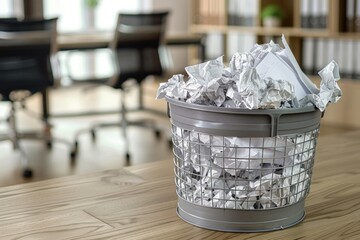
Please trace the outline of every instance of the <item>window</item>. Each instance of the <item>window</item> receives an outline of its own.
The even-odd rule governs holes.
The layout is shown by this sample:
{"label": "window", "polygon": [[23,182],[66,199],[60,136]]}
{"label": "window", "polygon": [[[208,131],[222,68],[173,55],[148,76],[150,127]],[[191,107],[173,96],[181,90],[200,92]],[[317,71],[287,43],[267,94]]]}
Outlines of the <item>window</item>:
{"label": "window", "polygon": [[86,0],[65,0],[61,1],[57,0],[44,0],[44,18],[59,17],[58,26],[58,32],[70,32],[94,30],[107,31],[112,30],[115,26],[118,13],[123,12],[138,12],[142,10],[141,0],[133,0],[129,1],[117,0],[98,0],[98,5],[94,8],[89,7]]}
{"label": "window", "polygon": [[98,7],[96,8],[95,15],[95,28],[98,30],[111,30],[115,28],[118,13],[123,12],[130,12],[135,13],[140,11],[141,9],[140,1],[138,0],[125,1],[113,0],[100,0]]}
{"label": "window", "polygon": [[0,0],[0,18],[3,18],[14,17],[14,5],[12,0]]}
{"label": "window", "polygon": [[[44,16],[46,18],[58,17],[58,33],[69,33],[89,31],[111,31],[115,28],[118,13],[123,12],[140,12],[143,8],[140,0],[132,0],[128,1],[120,0],[98,0],[98,5],[94,8],[89,7],[87,3],[88,0],[43,0]],[[100,49],[91,56],[81,52],[72,55],[71,63],[67,63],[70,68],[70,71],[78,78],[92,74],[98,76],[107,76],[111,74],[113,70],[111,64],[108,52]],[[65,77],[67,74],[65,65],[66,63],[66,53],[60,52],[59,54],[62,64],[62,72]]]}
{"label": "window", "polygon": [[84,1],[80,0],[69,1],[69,0],[62,1],[54,0],[44,0],[44,17],[47,18],[59,17],[58,24],[58,32],[70,32],[79,31],[83,30],[84,26],[83,22],[84,16],[83,18],[84,12],[84,7],[83,5]]}

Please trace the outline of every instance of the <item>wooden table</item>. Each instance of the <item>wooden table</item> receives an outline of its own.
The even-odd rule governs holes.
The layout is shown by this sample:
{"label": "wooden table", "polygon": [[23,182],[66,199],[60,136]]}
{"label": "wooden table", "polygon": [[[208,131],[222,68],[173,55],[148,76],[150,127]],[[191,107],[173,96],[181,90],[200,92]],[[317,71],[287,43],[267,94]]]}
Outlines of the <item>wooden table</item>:
{"label": "wooden table", "polygon": [[351,133],[320,138],[316,155],[315,166],[311,190],[306,202],[307,215],[303,222],[291,228],[283,230],[265,233],[229,233],[217,232],[198,228],[186,223],[177,217],[175,212],[177,200],[173,178],[172,161],[169,160],[79,176],[73,176],[32,183],[0,188],[0,239],[126,239],[278,239],[360,239],[360,156],[359,152],[360,140],[360,132]]}
{"label": "wooden table", "polygon": [[[84,32],[82,33],[78,33],[58,34],[57,41],[58,46],[60,50],[74,50],[89,49],[104,48],[108,47],[109,43],[113,37],[113,32]],[[203,62],[205,58],[205,53],[204,36],[200,34],[193,34],[187,33],[185,34],[170,34],[166,35],[165,40],[166,45],[172,46],[195,45],[199,47],[199,55]]]}
{"label": "wooden table", "polygon": [[[58,34],[57,39],[57,45],[60,51],[85,50],[103,48],[107,48],[113,36],[113,32],[82,32],[76,33]],[[199,34],[192,34],[170,34],[166,36],[165,41],[166,45],[171,46],[198,46],[198,55],[201,62],[205,62],[205,46],[204,39],[203,35]],[[90,115],[95,115],[107,113],[119,113],[118,109],[114,111],[102,112],[72,113],[51,113],[49,106],[49,95],[47,90],[41,91],[42,95],[42,114],[44,119],[48,119],[50,117],[74,117]]]}

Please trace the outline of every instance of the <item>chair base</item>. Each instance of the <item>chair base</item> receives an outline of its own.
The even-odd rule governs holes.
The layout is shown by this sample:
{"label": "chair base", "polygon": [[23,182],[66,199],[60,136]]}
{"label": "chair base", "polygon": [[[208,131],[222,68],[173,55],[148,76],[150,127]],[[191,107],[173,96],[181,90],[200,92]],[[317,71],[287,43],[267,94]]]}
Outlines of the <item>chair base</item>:
{"label": "chair base", "polygon": [[121,121],[115,122],[101,123],[97,123],[93,125],[88,129],[84,129],[78,132],[75,136],[74,148],[75,152],[75,158],[76,156],[78,151],[79,143],[79,138],[82,134],[86,133],[90,133],[93,141],[96,141],[97,136],[96,135],[96,131],[101,128],[118,127],[122,128],[125,141],[125,155],[126,165],[130,165],[131,155],[128,148],[128,143],[127,139],[126,128],[130,126],[134,126],[146,128],[153,130],[156,139],[160,139],[162,134],[162,130],[155,124],[154,120],[150,119],[140,119],[142,120],[132,121]]}
{"label": "chair base", "polygon": [[28,168],[25,168],[23,171],[23,177],[26,178],[32,178],[33,174],[33,173],[32,169]]}
{"label": "chair base", "polygon": [[[8,133],[0,135],[0,142],[4,141],[8,141],[12,142],[14,150],[16,150],[19,152],[23,166],[24,166],[23,175],[24,178],[29,178],[33,176],[33,172],[29,165],[29,161],[19,143],[23,140],[36,140],[45,141],[48,149],[51,149],[53,142],[59,142],[69,146],[71,150],[70,154],[70,158],[73,163],[75,159],[74,148],[72,143],[64,139],[58,138],[51,136],[51,124],[45,120],[41,119],[44,122],[45,126],[44,130],[42,132],[38,131],[18,132],[16,124],[16,116],[15,112],[16,108],[15,102],[11,102],[11,106],[10,113],[5,122],[9,125],[8,129]],[[22,109],[27,110],[24,105],[21,105]]]}
{"label": "chair base", "polygon": [[52,148],[54,142],[56,142],[64,144],[68,146],[71,150],[69,156],[71,163],[75,163],[75,155],[76,157],[75,151],[71,142],[64,139],[51,137],[51,136],[42,135],[41,133],[37,132],[27,132],[25,133],[18,133],[15,140],[9,137],[10,136],[2,135],[0,137],[0,142],[4,141],[8,141],[12,142],[14,146],[14,150],[19,151],[23,166],[23,174],[22,174],[24,178],[31,178],[33,175],[33,171],[29,166],[29,160],[23,150],[19,143],[24,140],[36,140],[43,141],[45,142],[48,149]]}

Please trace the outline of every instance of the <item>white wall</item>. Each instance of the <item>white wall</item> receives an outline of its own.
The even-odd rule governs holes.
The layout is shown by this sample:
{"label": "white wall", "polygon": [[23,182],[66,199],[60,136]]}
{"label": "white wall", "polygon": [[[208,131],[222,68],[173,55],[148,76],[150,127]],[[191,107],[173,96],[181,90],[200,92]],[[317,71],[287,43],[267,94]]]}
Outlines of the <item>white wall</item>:
{"label": "white wall", "polygon": [[168,32],[176,34],[181,33],[186,33],[188,30],[188,24],[189,18],[188,14],[189,2],[190,0],[171,1],[167,0],[152,0],[152,10],[158,11],[163,10],[169,10],[170,12],[169,20],[168,25]]}

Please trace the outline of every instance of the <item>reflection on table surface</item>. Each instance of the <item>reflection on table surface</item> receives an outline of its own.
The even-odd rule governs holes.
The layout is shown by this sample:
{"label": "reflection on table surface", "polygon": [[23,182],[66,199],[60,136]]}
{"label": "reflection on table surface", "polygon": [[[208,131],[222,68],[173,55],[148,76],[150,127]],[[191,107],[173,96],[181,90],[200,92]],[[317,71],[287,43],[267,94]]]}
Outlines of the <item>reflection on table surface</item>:
{"label": "reflection on table surface", "polygon": [[[113,36],[113,32],[81,32],[77,33],[68,33],[58,34],[58,45],[60,50],[71,50],[80,49],[99,48],[103,48],[107,47]],[[203,45],[203,35],[186,33],[184,34],[168,34],[166,37],[166,45]]]}

